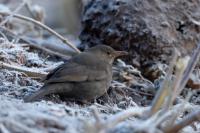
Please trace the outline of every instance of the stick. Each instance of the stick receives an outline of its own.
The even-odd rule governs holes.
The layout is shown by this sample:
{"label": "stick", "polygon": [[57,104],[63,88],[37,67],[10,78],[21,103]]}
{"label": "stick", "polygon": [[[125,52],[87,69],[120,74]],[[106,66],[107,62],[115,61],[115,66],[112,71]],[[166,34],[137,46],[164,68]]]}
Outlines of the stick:
{"label": "stick", "polygon": [[3,118],[5,119],[0,119],[0,122],[4,124],[6,128],[7,127],[11,127],[10,128],[13,132],[15,129],[15,128],[19,129],[23,132],[31,133],[35,133],[37,131],[35,130],[34,130],[28,127],[23,124],[16,121],[12,119],[7,119]]}
{"label": "stick", "polygon": [[26,0],[22,0],[24,1],[20,4],[19,5],[12,13],[9,13],[11,14],[7,16],[5,20],[4,20],[0,23],[0,27],[1,27],[6,23],[12,19],[14,14],[18,12],[20,9],[21,11],[21,8],[25,6],[27,2]]}
{"label": "stick", "polygon": [[113,116],[107,120],[105,124],[107,128],[111,128],[113,127],[119,123],[131,117],[136,116],[140,116],[146,111],[148,111],[146,110],[150,108],[146,107],[147,108],[143,107],[145,108],[139,107],[135,107],[128,109],[121,112]]}
{"label": "stick", "polygon": [[68,59],[71,57],[58,52],[50,50],[50,49],[43,47],[40,45],[38,45],[34,43],[29,42],[29,45],[38,49],[42,50],[47,53],[51,55],[55,55],[64,59],[68,60]]}
{"label": "stick", "polygon": [[178,56],[177,51],[176,53],[176,48],[175,51],[173,53],[173,58],[170,64],[169,69],[169,70],[164,81],[163,82],[161,87],[157,93],[154,99],[153,100],[151,108],[149,113],[148,116],[149,117],[156,113],[161,107],[162,105],[163,107],[163,104],[167,96],[169,96],[170,92],[170,90],[169,85],[171,80],[170,78],[172,74],[174,66],[175,62],[176,63]]}
{"label": "stick", "polygon": [[[53,35],[60,39],[62,42],[66,44],[73,49],[78,53],[80,53],[80,50],[75,47],[69,40],[63,37],[63,36],[56,32],[52,29],[44,24],[43,24],[40,22],[28,17],[21,15],[17,14],[13,14],[13,17],[23,20],[30,22],[38,26],[39,26],[44,29],[51,33]],[[0,12],[0,14],[6,16],[11,15],[10,13]]]}
{"label": "stick", "polygon": [[14,66],[0,61],[0,68],[8,69],[13,70],[20,71],[18,72],[23,72],[27,75],[31,77],[40,77],[40,78],[45,76],[48,74],[45,72],[33,71],[33,69],[20,67],[18,66]]}
{"label": "stick", "polygon": [[55,55],[64,59],[68,59],[71,57],[64,54],[63,53],[58,51],[58,52],[54,50],[54,52],[52,49],[45,47],[42,46],[42,44],[40,44],[36,41],[32,41],[35,40],[27,37],[19,37],[11,31],[3,27],[0,27],[0,35],[1,33],[6,35],[4,35],[5,37],[3,37],[7,40],[10,40],[5,38],[7,36],[9,37],[7,38],[11,38],[15,39],[19,38],[24,44],[24,42],[30,45],[31,46],[44,51],[50,54],[51,55]]}
{"label": "stick", "polygon": [[179,95],[185,86],[188,80],[190,75],[194,69],[194,68],[199,60],[200,56],[200,41],[197,46],[197,48],[193,54],[190,60],[183,76],[182,81],[181,79],[179,90],[177,91],[177,95]]}
{"label": "stick", "polygon": [[184,118],[179,122],[175,124],[170,128],[165,130],[164,132],[167,133],[176,133],[185,127],[191,124],[196,121],[199,121],[200,123],[200,110],[196,111],[192,113],[191,113]]}
{"label": "stick", "polygon": [[0,132],[3,133],[10,133],[10,132],[1,122],[0,127]]}

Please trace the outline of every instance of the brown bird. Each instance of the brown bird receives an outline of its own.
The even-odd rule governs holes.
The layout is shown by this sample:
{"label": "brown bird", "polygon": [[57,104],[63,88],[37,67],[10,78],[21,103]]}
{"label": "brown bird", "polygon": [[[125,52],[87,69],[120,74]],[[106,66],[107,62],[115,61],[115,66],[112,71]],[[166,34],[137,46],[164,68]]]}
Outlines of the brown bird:
{"label": "brown bird", "polygon": [[116,51],[112,48],[108,46],[104,45],[97,45],[97,46],[90,48],[87,50],[71,58],[68,62],[61,65],[56,68],[51,72],[49,73],[44,81],[44,85],[41,89],[30,96],[25,97],[24,100],[25,102],[29,102],[38,100],[42,98],[46,95],[53,94],[58,94],[67,98],[71,98],[75,100],[84,102],[89,101],[90,101],[101,96],[106,92],[110,85],[112,78],[112,65],[115,58],[119,56],[126,55],[127,55],[127,52],[121,51]]}

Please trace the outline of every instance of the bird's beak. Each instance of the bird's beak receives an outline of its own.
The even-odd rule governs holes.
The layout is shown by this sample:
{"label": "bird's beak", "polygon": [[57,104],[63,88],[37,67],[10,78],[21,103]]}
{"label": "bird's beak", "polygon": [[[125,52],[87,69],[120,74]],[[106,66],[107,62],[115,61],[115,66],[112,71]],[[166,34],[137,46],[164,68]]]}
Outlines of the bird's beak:
{"label": "bird's beak", "polygon": [[115,51],[114,56],[117,57],[121,56],[128,55],[128,52],[124,51]]}

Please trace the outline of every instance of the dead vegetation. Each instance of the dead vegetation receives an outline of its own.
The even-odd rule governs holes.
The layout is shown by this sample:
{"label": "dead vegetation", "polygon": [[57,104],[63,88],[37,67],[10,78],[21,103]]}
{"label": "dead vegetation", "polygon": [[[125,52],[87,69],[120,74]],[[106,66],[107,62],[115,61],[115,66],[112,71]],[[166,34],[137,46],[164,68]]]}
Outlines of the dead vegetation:
{"label": "dead vegetation", "polygon": [[[44,76],[51,70],[68,59],[72,55],[64,54],[59,52],[59,44],[49,41],[45,41],[45,43],[54,45],[54,48],[47,47],[39,40],[46,40],[55,36],[78,52],[79,50],[70,41],[54,31],[41,22],[25,16],[18,14],[18,11],[26,6],[26,0],[19,4],[15,10],[11,12],[0,12],[1,19],[0,28],[0,85],[0,131],[3,133],[20,132],[24,133],[61,132],[70,132],[97,133],[114,132],[155,133],[198,132],[200,131],[200,93],[198,89],[189,89],[194,83],[188,87],[186,85],[189,78],[193,81],[190,77],[192,73],[196,78],[195,80],[199,79],[199,67],[195,68],[200,56],[200,44],[198,44],[192,55],[183,57],[179,54],[178,50],[174,49],[170,66],[166,64],[156,67],[162,71],[162,75],[153,82],[143,77],[141,72],[131,65],[126,64],[123,60],[118,60],[113,68],[113,81],[107,94],[91,103],[85,104],[80,104],[73,101],[63,101],[56,95],[46,97],[46,99],[40,102],[28,103],[23,102],[23,97],[39,89],[42,85],[40,79]],[[43,34],[45,30],[53,34],[47,37],[39,36],[42,30]],[[67,50],[70,49],[63,47]]]}

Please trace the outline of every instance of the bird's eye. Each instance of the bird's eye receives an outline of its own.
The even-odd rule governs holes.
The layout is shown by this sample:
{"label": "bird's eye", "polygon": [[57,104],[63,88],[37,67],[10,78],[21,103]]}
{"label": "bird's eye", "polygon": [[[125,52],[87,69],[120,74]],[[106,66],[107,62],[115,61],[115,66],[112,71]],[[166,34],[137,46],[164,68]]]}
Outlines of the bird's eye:
{"label": "bird's eye", "polygon": [[110,55],[110,52],[107,52],[107,55]]}

